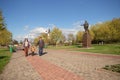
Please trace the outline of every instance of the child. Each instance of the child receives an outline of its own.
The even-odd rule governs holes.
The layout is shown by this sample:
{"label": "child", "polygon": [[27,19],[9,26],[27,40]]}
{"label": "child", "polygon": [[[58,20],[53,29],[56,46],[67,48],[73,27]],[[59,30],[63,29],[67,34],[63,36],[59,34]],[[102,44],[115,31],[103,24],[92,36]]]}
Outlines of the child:
{"label": "child", "polygon": [[32,56],[33,56],[36,50],[36,47],[32,45],[31,48],[31,52]]}

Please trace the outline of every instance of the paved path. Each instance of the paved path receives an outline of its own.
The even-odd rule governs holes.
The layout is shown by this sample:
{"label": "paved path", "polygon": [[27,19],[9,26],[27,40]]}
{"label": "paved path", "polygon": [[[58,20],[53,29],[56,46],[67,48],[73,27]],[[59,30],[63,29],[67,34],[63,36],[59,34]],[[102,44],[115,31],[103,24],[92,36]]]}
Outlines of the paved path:
{"label": "paved path", "polygon": [[41,58],[50,62],[64,69],[77,75],[81,76],[86,80],[120,80],[120,74],[115,73],[108,71],[100,69],[106,65],[117,64],[119,63],[120,65],[120,56],[107,55],[99,54],[92,54],[94,53],[90,54],[90,53],[70,51],[62,50],[46,50],[48,53],[42,56]]}
{"label": "paved path", "polygon": [[[63,50],[56,50],[46,49],[48,50],[44,50],[48,53],[41,56],[36,55],[34,56],[29,56],[25,58],[22,53],[24,52],[22,52],[14,53],[10,62],[7,66],[2,76],[3,79],[0,78],[0,80],[120,80],[120,74],[115,72],[107,71],[100,68],[104,67],[106,65],[117,64],[119,63],[120,65],[120,56],[107,55],[99,54],[87,53]],[[7,74],[7,78],[6,76]],[[13,65],[10,65],[11,64]]]}
{"label": "paved path", "polygon": [[38,72],[42,77],[43,80],[84,80],[79,76],[77,76],[77,75],[66,70],[53,64],[51,64],[51,62],[41,59],[41,57],[37,56],[30,56],[28,57],[27,58],[27,59],[33,66],[36,70],[37,72],[38,70]]}
{"label": "paved path", "polygon": [[10,61],[7,66],[6,65],[4,72],[3,70],[3,74],[0,75],[0,80],[43,80],[39,78],[41,77],[40,76],[34,69],[26,59],[23,54],[23,51],[17,51],[17,53],[13,53],[12,57]]}

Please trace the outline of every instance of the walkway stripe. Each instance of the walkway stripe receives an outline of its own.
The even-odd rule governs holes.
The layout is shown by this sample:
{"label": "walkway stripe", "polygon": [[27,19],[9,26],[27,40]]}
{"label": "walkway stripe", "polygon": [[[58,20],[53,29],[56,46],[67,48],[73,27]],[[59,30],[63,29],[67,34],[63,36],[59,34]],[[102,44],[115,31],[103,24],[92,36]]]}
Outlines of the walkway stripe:
{"label": "walkway stripe", "polygon": [[79,77],[81,76],[76,75],[73,73],[66,70],[51,63],[42,59],[38,56],[34,55],[36,56],[28,56],[27,59],[35,69],[40,75],[41,76],[43,80],[83,80],[83,78]]}

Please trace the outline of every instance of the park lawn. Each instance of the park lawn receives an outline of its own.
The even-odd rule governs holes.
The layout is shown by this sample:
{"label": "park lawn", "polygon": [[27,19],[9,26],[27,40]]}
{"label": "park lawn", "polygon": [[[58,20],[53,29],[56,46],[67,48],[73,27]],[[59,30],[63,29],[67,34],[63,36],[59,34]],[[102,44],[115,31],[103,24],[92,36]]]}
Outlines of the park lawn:
{"label": "park lawn", "polygon": [[59,49],[70,49],[79,48],[77,47],[72,45],[70,46],[47,46],[47,49],[56,49],[54,50]]}
{"label": "park lawn", "polygon": [[87,49],[85,48],[81,48],[77,51],[90,52],[97,53],[110,54],[120,55],[120,45],[118,44],[105,44],[103,45],[92,45],[92,47]]}
{"label": "park lawn", "polygon": [[80,45],[64,46],[49,46],[46,48],[51,49],[66,49],[75,51],[86,52],[98,53],[107,54],[111,54],[120,55],[120,44],[103,44],[105,45],[92,44],[93,45],[89,48],[82,48],[82,46]]}
{"label": "park lawn", "polygon": [[1,74],[5,66],[9,61],[11,57],[12,54],[8,51],[10,50],[6,48],[0,48],[0,72]]}

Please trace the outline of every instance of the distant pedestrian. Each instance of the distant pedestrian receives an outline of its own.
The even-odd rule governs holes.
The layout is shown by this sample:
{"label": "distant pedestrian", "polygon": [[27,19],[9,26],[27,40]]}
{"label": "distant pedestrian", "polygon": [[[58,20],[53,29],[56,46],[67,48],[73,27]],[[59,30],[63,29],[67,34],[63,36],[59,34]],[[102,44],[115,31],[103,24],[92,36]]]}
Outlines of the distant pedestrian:
{"label": "distant pedestrian", "polygon": [[43,53],[44,43],[44,39],[43,41],[42,37],[39,37],[39,40],[37,44],[39,47],[39,55],[40,57]]}
{"label": "distant pedestrian", "polygon": [[24,42],[23,43],[24,50],[26,58],[28,55],[28,50],[30,46],[28,39],[29,38],[25,38]]}

